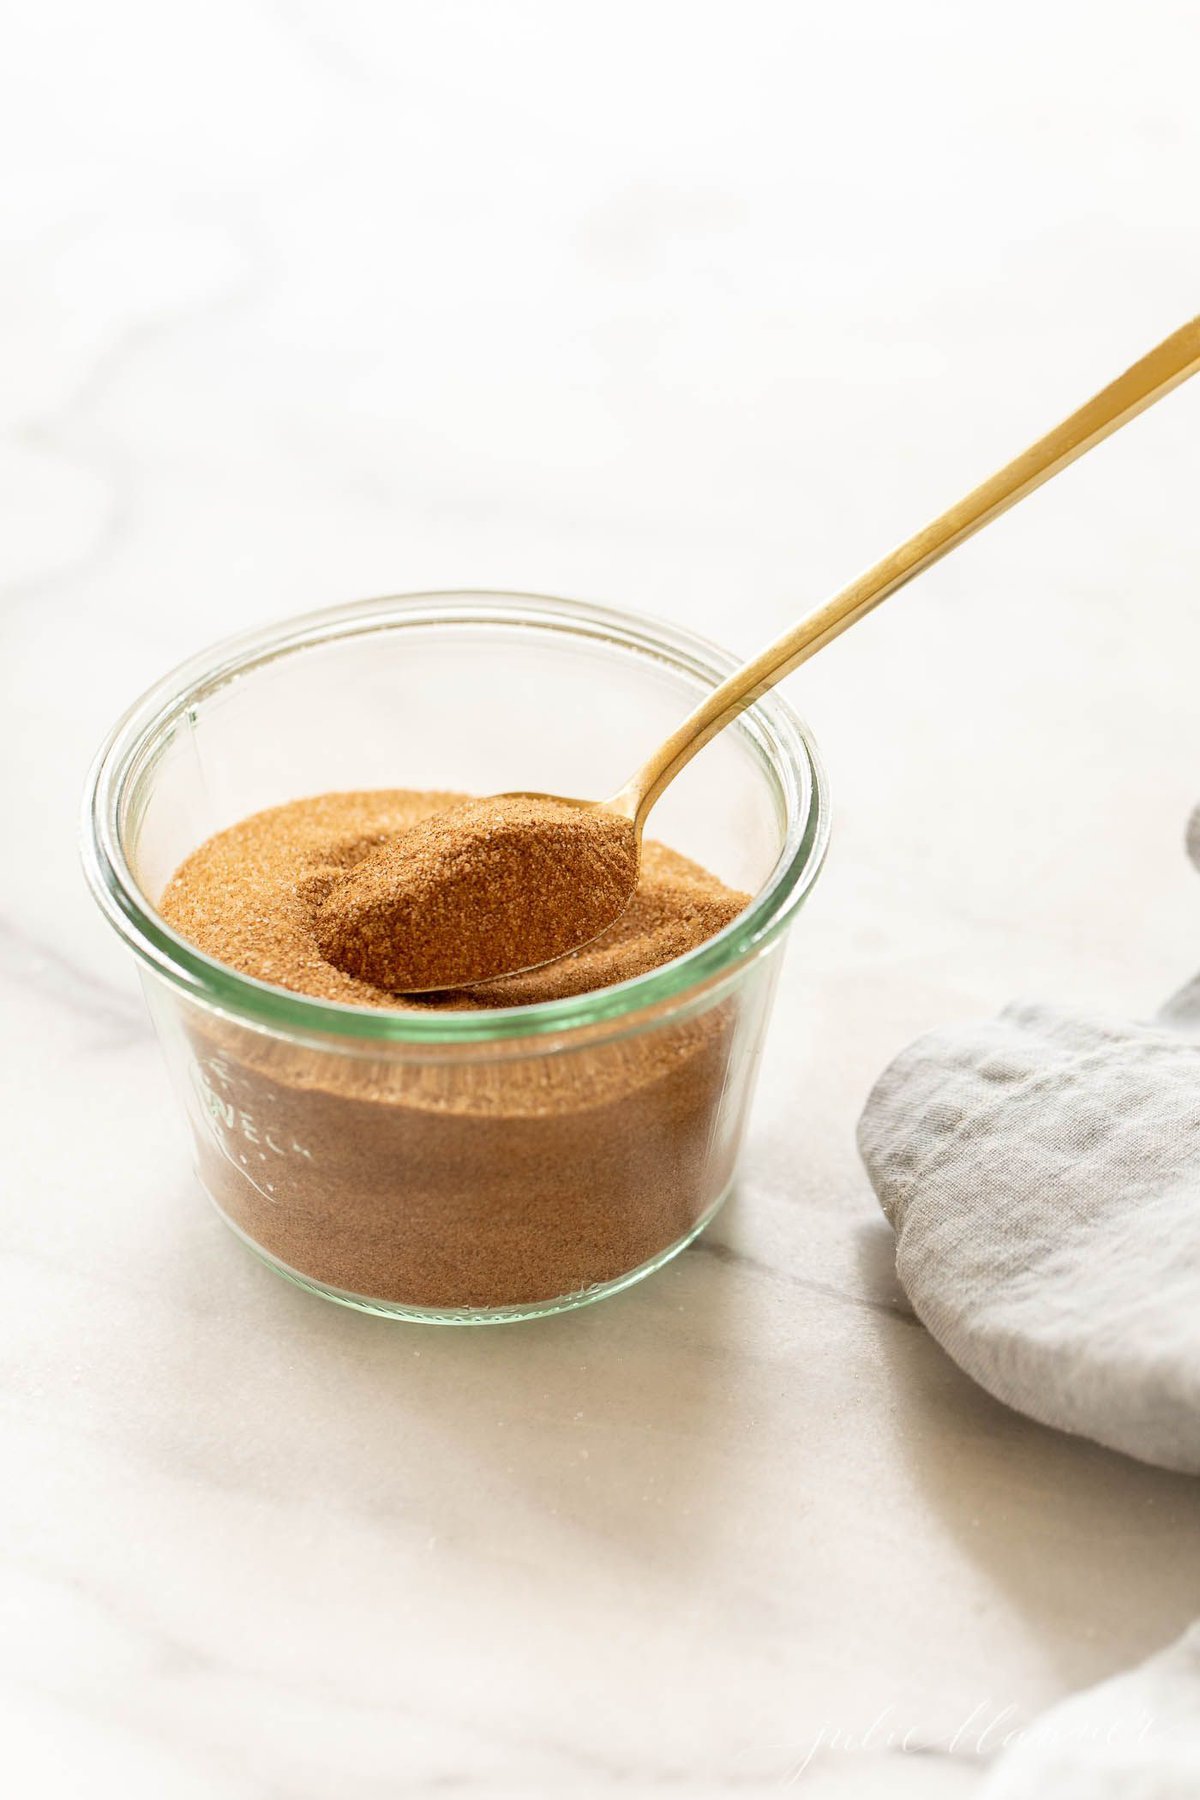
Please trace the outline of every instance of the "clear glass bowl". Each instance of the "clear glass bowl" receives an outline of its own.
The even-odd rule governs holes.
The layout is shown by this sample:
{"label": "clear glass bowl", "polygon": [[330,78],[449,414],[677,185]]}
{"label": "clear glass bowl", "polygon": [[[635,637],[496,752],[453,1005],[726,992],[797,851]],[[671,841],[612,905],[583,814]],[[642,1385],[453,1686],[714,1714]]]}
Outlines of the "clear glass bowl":
{"label": "clear glass bowl", "polygon": [[400,1318],[459,1323],[522,1319],[579,1305],[619,1290],[674,1256],[706,1225],[730,1190],[786,928],[817,876],[829,834],[825,784],[810,736],[775,694],[756,703],[676,780],[654,811],[651,833],[753,896],[750,906],[713,940],[649,974],[592,994],[521,1008],[426,1014],[345,1006],[301,996],[241,975],[179,938],[154,909],[173,870],[204,838],[261,808],[325,790],[400,787],[487,792],[527,789],[600,797],[615,790],[735,660],[686,632],[620,611],[517,594],[449,593],[383,599],[310,614],[211,649],[171,674],[130,709],[99,754],[86,795],[83,859],[101,909],[133,951],[192,1135],[199,1177],[225,1220],[265,1261],[298,1284],[344,1304]]}

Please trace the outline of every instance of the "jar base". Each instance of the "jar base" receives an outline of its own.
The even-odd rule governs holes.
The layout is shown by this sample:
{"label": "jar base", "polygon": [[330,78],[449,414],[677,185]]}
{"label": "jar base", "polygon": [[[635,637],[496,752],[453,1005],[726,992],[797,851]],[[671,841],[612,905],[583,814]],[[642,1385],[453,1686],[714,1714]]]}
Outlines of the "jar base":
{"label": "jar base", "polygon": [[722,1208],[734,1185],[732,1178],[716,1199],[685,1235],[634,1269],[610,1281],[599,1283],[550,1299],[492,1307],[437,1308],[372,1298],[332,1287],[289,1266],[259,1245],[228,1216],[211,1194],[207,1194],[220,1219],[239,1241],[270,1269],[304,1291],[353,1310],[406,1323],[463,1326],[515,1323],[575,1310],[621,1292],[667,1264],[695,1240]]}

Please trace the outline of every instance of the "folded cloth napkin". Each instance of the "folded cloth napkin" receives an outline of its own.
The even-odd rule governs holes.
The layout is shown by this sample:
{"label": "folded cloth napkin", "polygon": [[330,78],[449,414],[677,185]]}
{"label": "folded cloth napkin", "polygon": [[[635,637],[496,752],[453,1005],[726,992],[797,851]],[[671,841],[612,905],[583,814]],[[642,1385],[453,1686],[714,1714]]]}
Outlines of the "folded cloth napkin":
{"label": "folded cloth napkin", "polygon": [[979,1800],[1162,1800],[1196,1800],[1200,1770],[1200,1626],[1194,1626],[1172,1645],[1133,1669],[1061,1702],[1034,1721],[998,1759],[979,1789]]}
{"label": "folded cloth napkin", "polygon": [[[882,1207],[897,1234],[897,1272],[918,1316],[951,1356],[996,1398],[1039,1420],[1173,1470],[1200,1473],[1200,979],[1167,1004],[1155,1025],[1073,1016],[1038,1005],[1013,1005],[997,1019],[934,1032],[904,1051],[876,1083],[859,1124],[859,1147]],[[1200,866],[1200,811],[1189,832],[1189,851]]]}
{"label": "folded cloth napkin", "polygon": [[[897,1235],[897,1271],[919,1317],[952,1357],[995,1397],[1039,1420],[1173,1470],[1200,1473],[1200,981],[1199,976],[1146,1024],[1071,1015],[1038,1005],[1012,1006],[996,1020],[934,1032],[903,1052],[876,1083],[859,1124],[860,1149],[881,1204]],[[1190,1800],[1200,1793],[1200,1622],[1175,1644],[1141,1666],[1053,1707],[996,1760],[978,1791],[985,1800]],[[1200,808],[1188,832],[1189,854],[1200,867]]]}

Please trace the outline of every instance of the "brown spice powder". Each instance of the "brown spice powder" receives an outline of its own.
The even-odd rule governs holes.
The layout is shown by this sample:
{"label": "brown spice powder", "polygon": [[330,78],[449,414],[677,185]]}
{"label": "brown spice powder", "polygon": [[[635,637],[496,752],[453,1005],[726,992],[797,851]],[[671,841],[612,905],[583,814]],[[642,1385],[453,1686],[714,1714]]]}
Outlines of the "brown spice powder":
{"label": "brown spice powder", "polygon": [[618,918],[637,888],[638,838],[631,819],[599,807],[578,807],[541,796],[513,795],[468,801],[424,818],[372,849],[336,881],[313,915],[316,937],[325,959],[360,979],[396,993],[449,989],[541,965],[595,939]]}
{"label": "brown spice powder", "polygon": [[[566,1038],[505,1041],[463,1053],[440,1046],[364,1053],[362,1045],[301,1043],[191,1009],[187,1026],[204,1115],[196,1127],[202,1176],[220,1207],[239,1229],[288,1268],[326,1285],[387,1304],[417,1308],[522,1308],[614,1280],[670,1248],[704,1216],[728,1184],[740,1125],[741,1092],[726,1093],[738,1004],[729,998],[637,1034],[614,1036],[593,1028]],[[387,791],[327,795],[268,810],[210,839],[182,864],[160,903],[167,922],[207,953],[248,975],[303,993],[351,1004],[429,1011],[523,1005],[587,992],[644,973],[697,946],[732,921],[747,899],[661,844],[645,844],[637,893],[615,926],[585,949],[538,969],[453,993],[399,997],[329,962],[319,944],[319,913],[335,883],[401,831],[457,801],[455,795]]]}

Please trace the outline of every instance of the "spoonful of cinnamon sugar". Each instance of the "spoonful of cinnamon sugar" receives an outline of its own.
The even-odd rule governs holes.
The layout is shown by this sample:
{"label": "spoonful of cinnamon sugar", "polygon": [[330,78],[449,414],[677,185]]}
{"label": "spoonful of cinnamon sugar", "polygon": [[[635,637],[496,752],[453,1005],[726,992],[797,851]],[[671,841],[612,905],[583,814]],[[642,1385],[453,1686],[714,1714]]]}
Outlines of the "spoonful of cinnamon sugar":
{"label": "spoonful of cinnamon sugar", "polygon": [[624,910],[638,883],[639,842],[632,818],[600,805],[533,794],[511,794],[465,802],[426,818],[369,852],[327,894],[316,916],[316,936],[326,959],[354,976],[397,993],[452,989],[548,963],[602,934]]}
{"label": "spoonful of cinnamon sugar", "polygon": [[597,802],[540,794],[509,794],[468,802],[429,818],[380,846],[343,875],[323,900],[316,924],[324,956],[348,972],[398,993],[462,987],[539,966],[586,945],[616,922],[636,890],[641,839],[647,815],[667,785],[706,743],[779,681],[920,573],[1200,369],[1200,317],[1181,328],[1037,442],[896,549],[718,686],[611,801]]}

